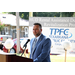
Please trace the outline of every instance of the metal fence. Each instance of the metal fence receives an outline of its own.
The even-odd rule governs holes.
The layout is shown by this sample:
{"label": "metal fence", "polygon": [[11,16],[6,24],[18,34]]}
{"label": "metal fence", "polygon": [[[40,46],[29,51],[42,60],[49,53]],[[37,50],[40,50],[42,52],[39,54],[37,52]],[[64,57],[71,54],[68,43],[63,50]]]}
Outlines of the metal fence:
{"label": "metal fence", "polygon": [[[17,32],[18,31],[14,30],[3,31],[5,30],[1,31],[1,35],[11,35],[13,39],[17,37]],[[20,37],[28,37],[28,33],[25,33],[25,31],[21,31],[20,29]]]}

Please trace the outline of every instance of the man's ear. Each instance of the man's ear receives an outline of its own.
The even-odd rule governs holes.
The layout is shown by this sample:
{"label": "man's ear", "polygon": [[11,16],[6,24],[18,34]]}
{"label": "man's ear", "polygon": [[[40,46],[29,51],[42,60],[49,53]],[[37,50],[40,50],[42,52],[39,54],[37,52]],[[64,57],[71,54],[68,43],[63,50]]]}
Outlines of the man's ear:
{"label": "man's ear", "polygon": [[42,33],[42,28],[41,31]]}

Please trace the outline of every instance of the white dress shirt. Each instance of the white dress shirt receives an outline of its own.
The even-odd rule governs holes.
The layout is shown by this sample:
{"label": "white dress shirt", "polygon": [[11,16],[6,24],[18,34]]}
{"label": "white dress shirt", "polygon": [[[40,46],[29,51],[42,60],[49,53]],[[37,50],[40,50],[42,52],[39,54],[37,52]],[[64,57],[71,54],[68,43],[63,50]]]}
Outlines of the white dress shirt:
{"label": "white dress shirt", "polygon": [[35,37],[37,40],[38,41],[41,35],[41,34],[37,37]]}

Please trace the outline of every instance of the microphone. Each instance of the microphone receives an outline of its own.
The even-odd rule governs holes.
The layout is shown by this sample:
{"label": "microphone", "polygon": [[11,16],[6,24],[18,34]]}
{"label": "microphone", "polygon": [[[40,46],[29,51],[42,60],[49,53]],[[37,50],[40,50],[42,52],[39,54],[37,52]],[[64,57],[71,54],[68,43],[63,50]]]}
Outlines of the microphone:
{"label": "microphone", "polygon": [[27,46],[27,44],[30,40],[29,38],[25,44],[24,44],[23,48]]}
{"label": "microphone", "polygon": [[[24,43],[23,49],[25,47],[26,50],[27,44],[30,40],[29,38],[25,44]],[[20,55],[22,56],[25,50],[24,50],[22,54]]]}

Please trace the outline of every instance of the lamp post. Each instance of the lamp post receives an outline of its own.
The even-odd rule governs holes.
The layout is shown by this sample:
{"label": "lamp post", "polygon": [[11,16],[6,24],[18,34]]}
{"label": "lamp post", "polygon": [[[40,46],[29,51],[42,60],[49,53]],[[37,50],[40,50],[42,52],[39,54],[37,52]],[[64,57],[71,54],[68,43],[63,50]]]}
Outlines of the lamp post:
{"label": "lamp post", "polygon": [[17,53],[19,53],[20,49],[20,38],[19,31],[20,33],[19,22],[19,12],[16,12],[16,22],[17,26],[16,24],[17,36]]}
{"label": "lamp post", "polygon": [[71,43],[69,41],[65,41],[64,40],[63,45],[65,52],[65,62],[66,62],[67,50],[70,50],[71,48]]}
{"label": "lamp post", "polygon": [[65,63],[66,61],[67,49],[64,48],[65,52]]}

